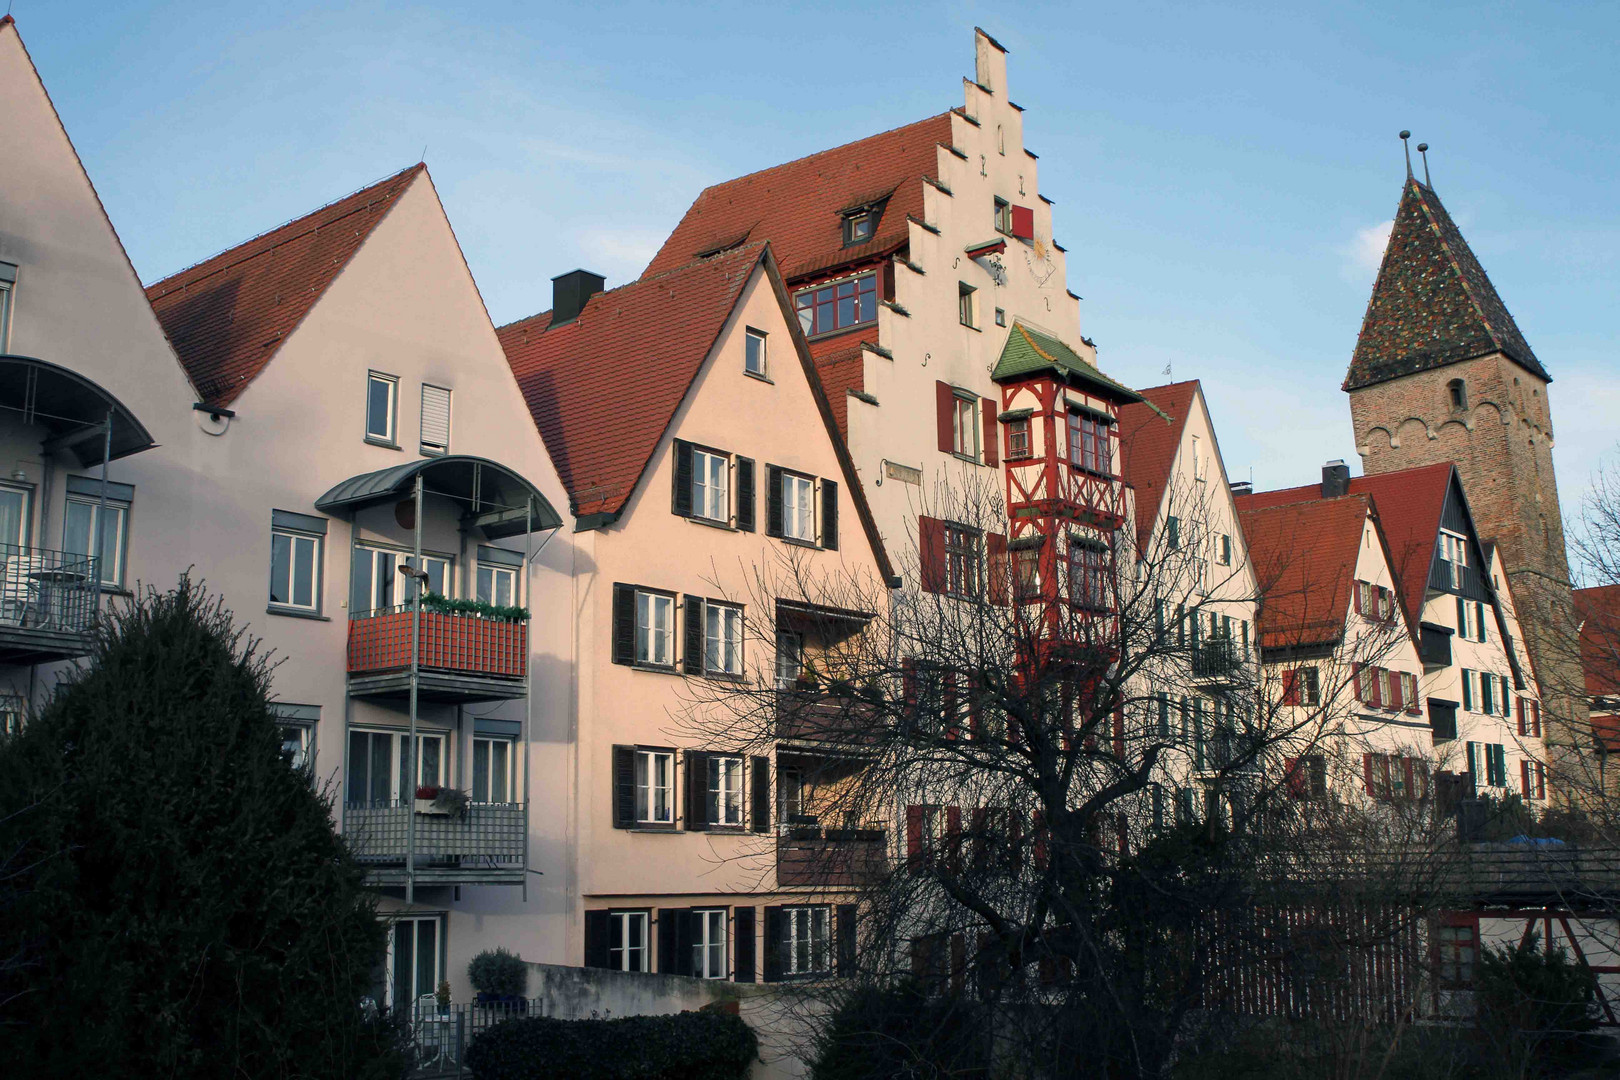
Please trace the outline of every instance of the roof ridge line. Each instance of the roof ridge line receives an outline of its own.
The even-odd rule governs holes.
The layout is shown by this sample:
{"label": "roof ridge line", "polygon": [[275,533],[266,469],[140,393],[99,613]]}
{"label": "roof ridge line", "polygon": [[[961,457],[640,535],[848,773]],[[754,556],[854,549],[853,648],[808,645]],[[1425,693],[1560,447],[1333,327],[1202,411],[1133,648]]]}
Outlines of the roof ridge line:
{"label": "roof ridge line", "polygon": [[941,113],[934,114],[845,142],[769,166],[763,167],[703,188],[700,194],[726,187],[750,178],[830,153],[907,128],[946,116],[953,110],[948,109]]}
{"label": "roof ridge line", "polygon": [[[371,188],[379,187],[391,180],[397,179],[414,170],[426,170],[424,161],[367,183],[301,214],[297,215],[234,244],[229,245],[197,261],[143,286],[144,290],[149,291],[223,256],[253,243],[303,219],[312,217]],[[322,227],[314,226],[291,235],[261,252],[226,263],[198,279],[203,280],[208,276],[239,265],[246,260],[276,249]],[[368,209],[373,204],[367,203],[365,207],[358,207],[328,223],[333,224],[363,209]]]}
{"label": "roof ridge line", "polygon": [[1424,193],[1434,194],[1432,190],[1418,185],[1414,178],[1413,183],[1418,189],[1417,193],[1429,225],[1446,256],[1450,266],[1477,317],[1485,328],[1496,351],[1503,352],[1503,343],[1500,334],[1484,311],[1481,304],[1461,266],[1460,262],[1439,225]]}

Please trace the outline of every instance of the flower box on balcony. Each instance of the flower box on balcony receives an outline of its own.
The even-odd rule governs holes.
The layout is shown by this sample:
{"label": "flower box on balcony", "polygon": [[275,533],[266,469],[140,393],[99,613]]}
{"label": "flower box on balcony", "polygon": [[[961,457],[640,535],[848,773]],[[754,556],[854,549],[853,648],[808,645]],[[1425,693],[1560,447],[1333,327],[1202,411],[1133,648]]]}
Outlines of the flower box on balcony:
{"label": "flower box on balcony", "polygon": [[[423,669],[520,679],[526,674],[527,642],[527,622],[509,621],[456,613],[424,611],[420,612],[420,637],[419,664]],[[351,618],[348,645],[348,671],[353,674],[398,670],[410,667],[413,613],[408,609],[398,609]]]}
{"label": "flower box on balcony", "polygon": [[415,798],[414,803],[415,813],[448,816],[449,810],[436,807],[434,799]]}

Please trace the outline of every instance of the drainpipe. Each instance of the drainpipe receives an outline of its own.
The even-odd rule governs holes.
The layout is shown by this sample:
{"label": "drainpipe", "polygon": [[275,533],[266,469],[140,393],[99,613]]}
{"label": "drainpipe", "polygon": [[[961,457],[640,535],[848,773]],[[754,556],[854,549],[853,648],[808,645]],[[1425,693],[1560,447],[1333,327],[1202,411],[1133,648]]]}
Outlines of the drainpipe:
{"label": "drainpipe", "polygon": [[99,614],[101,584],[104,574],[102,569],[109,474],[109,468],[112,439],[113,410],[109,409],[106,416],[104,436],[103,457],[101,464],[101,488],[95,527],[96,534],[93,542],[94,560],[92,567],[91,593],[93,609]]}
{"label": "drainpipe", "polygon": [[[411,659],[409,677],[409,739],[406,763],[407,784],[411,801],[407,821],[406,884],[406,904],[414,904],[414,843],[416,831],[414,804],[414,792],[417,785],[417,734],[420,666],[421,593],[420,580],[413,576],[411,580],[412,591],[411,608]],[[414,482],[414,516],[413,571],[422,573],[422,528],[424,516],[424,486],[422,476],[419,470]]]}

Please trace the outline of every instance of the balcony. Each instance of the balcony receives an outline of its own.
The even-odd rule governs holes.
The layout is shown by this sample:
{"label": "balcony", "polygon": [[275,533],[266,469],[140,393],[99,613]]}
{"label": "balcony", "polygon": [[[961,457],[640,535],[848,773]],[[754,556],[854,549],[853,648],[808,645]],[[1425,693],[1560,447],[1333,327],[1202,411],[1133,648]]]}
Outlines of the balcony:
{"label": "balcony", "polygon": [[853,887],[877,881],[887,870],[886,832],[880,828],[841,829],[811,825],[794,825],[777,840],[777,882],[779,887]]}
{"label": "balcony", "polygon": [[92,556],[13,545],[0,545],[0,663],[27,664],[57,661],[84,655],[89,648],[89,635],[98,614],[98,585]]}
{"label": "balcony", "polygon": [[875,708],[869,704],[850,697],[829,694],[809,689],[782,689],[777,692],[776,738],[782,741],[819,744],[823,747],[856,751],[875,741]]}
{"label": "balcony", "polygon": [[[527,620],[511,621],[470,614],[425,610],[420,613],[419,694],[421,700],[460,703],[522,698],[526,695]],[[350,619],[347,652],[350,695],[360,697],[401,697],[409,694],[413,613],[409,605],[364,613]]]}
{"label": "balcony", "polygon": [[1203,759],[1203,770],[1227,773],[1256,773],[1262,770],[1262,756],[1265,746],[1264,740],[1258,735],[1235,731],[1216,730],[1206,743]]}
{"label": "balcony", "polygon": [[1450,666],[1452,659],[1452,650],[1451,643],[1454,631],[1450,628],[1429,623],[1420,623],[1420,658],[1425,668]]}
{"label": "balcony", "polygon": [[417,809],[423,802],[411,800],[345,806],[343,831],[354,849],[358,860],[368,867],[368,883],[375,886],[403,885],[407,877],[405,864],[411,818],[415,819],[414,884],[522,884],[527,831],[524,803],[471,803],[460,816]]}
{"label": "balcony", "polygon": [[1192,675],[1197,679],[1230,685],[1240,681],[1248,664],[1248,652],[1235,642],[1222,638],[1215,638],[1196,643],[1191,658]]}

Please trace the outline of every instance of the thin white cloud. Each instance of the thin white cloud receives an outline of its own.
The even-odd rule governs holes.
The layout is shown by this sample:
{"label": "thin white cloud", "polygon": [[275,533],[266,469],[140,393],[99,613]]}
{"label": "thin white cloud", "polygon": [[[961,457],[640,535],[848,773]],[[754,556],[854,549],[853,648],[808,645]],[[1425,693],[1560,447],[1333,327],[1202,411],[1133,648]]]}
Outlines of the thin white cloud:
{"label": "thin white cloud", "polygon": [[581,231],[576,237],[575,246],[597,265],[608,278],[610,285],[624,283],[637,277],[657,252],[665,238],[665,233],[651,228],[630,228],[612,229],[605,228]]}
{"label": "thin white cloud", "polygon": [[1342,271],[1347,278],[1359,283],[1371,282],[1380,265],[1394,224],[1393,219],[1357,230],[1354,238],[1341,249],[1345,260]]}

